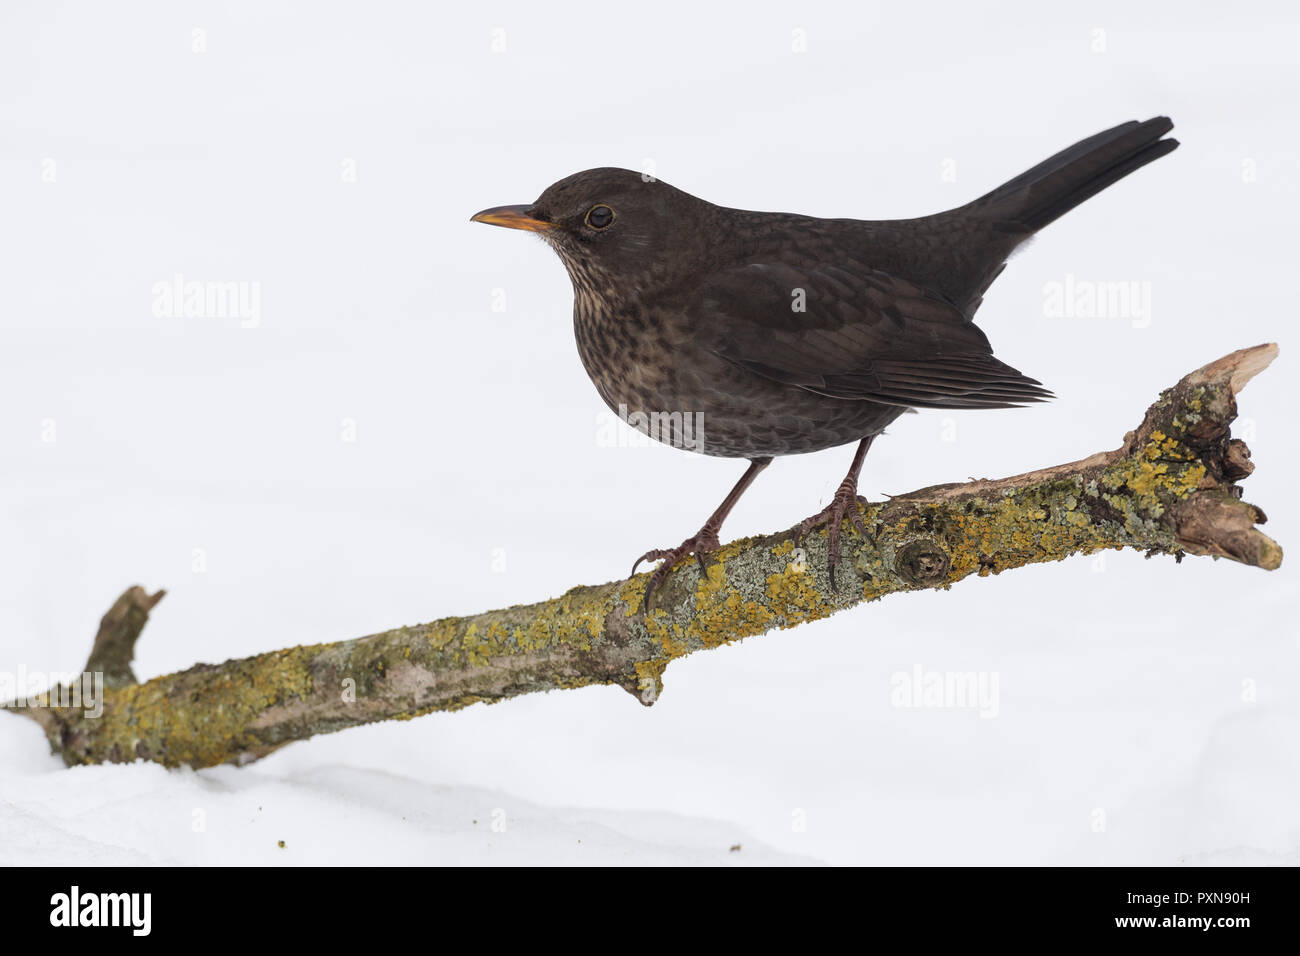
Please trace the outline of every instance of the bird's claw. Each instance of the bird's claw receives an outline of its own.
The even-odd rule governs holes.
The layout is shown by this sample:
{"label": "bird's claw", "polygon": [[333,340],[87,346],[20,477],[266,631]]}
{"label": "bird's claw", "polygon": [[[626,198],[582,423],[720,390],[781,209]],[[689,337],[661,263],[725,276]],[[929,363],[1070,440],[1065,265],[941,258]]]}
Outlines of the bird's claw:
{"label": "bird's claw", "polygon": [[647,584],[642,605],[643,609],[649,610],[652,595],[668,574],[682,559],[692,554],[697,558],[702,574],[705,569],[704,557],[719,548],[720,544],[717,532],[710,528],[706,527],[677,547],[669,549],[654,549],[643,554],[634,564],[630,576],[634,576],[641,563],[648,561],[661,561],[659,567],[655,570]]}
{"label": "bird's claw", "polygon": [[828,543],[828,573],[831,590],[837,593],[836,570],[840,562],[840,538],[842,521],[847,517],[852,527],[864,536],[869,535],[859,507],[868,505],[865,498],[856,494],[856,488],[842,484],[828,506],[819,513],[804,520],[796,533],[796,543],[800,544],[810,531],[822,525],[827,525]]}

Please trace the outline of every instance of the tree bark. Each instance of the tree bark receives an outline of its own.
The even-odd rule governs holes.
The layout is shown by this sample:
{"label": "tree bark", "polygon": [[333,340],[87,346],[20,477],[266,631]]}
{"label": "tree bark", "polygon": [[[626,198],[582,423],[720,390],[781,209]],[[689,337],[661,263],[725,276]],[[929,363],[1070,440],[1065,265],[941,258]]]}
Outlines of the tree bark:
{"label": "tree bark", "polygon": [[1151,554],[1211,555],[1272,571],[1282,563],[1281,547],[1254,527],[1266,520],[1262,510],[1241,500],[1238,483],[1254,470],[1245,444],[1229,435],[1239,390],[1277,355],[1276,345],[1263,345],[1230,354],[1188,375],[1161,395],[1118,449],[1016,477],[936,486],[863,507],[867,538],[844,523],[842,562],[834,591],[827,577],[825,529],[797,543],[794,530],[728,543],[704,562],[684,561],[665,579],[649,612],[641,607],[649,574],[597,586],[577,587],[552,600],[396,629],[338,643],[295,647],[137,682],[128,664],[150,610],[162,596],[131,587],[105,616],[86,670],[103,673],[102,715],[93,717],[88,706],[44,706],[39,698],[14,700],[3,706],[37,721],[67,765],[147,759],[171,766],[250,762],[296,740],[381,720],[410,718],[544,690],[616,683],[648,706],[658,698],[667,663],[692,652],[819,618],[895,592],[948,587],[963,579],[1106,549],[1136,548]]}

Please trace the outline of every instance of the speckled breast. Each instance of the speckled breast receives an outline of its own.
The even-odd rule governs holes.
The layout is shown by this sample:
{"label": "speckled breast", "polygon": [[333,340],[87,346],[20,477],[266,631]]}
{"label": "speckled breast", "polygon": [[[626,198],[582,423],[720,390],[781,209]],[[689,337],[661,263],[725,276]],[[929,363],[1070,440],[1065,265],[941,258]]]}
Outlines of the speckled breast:
{"label": "speckled breast", "polygon": [[829,398],[797,387],[781,384],[741,368],[700,345],[681,321],[653,309],[641,308],[634,299],[618,310],[609,309],[594,296],[576,291],[574,315],[575,336],[581,360],[606,405],[631,427],[656,440],[680,449],[713,456],[754,459],[812,452],[845,444],[878,433],[905,411],[903,407]]}

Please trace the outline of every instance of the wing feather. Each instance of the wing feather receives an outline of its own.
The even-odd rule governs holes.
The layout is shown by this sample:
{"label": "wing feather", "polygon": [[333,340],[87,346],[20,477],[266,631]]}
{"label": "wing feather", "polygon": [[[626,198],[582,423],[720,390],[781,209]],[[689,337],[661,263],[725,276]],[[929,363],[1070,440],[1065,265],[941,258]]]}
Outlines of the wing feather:
{"label": "wing feather", "polygon": [[716,274],[700,291],[689,311],[706,346],[728,360],[759,375],[834,398],[930,408],[1003,408],[1047,400],[1053,395],[1037,381],[995,358],[986,337],[957,306],[938,294],[896,276],[852,262],[801,268],[785,262],[750,263]]}

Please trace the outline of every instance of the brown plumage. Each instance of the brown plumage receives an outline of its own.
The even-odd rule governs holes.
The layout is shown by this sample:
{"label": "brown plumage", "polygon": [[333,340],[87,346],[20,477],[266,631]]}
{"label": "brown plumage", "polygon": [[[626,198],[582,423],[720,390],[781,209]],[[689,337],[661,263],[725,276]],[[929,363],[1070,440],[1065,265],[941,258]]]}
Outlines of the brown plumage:
{"label": "brown plumage", "polygon": [[914,220],[865,221],[746,211],[717,206],[633,171],[605,168],[577,173],[550,186],[532,205],[489,208],[474,219],[537,232],[555,249],[568,271],[575,290],[574,327],[581,360],[606,405],[655,438],[703,454],[750,459],[750,470],[700,531],[676,548],[648,552],[641,560],[666,559],[650,582],[648,595],[679,558],[716,549],[721,522],[758,472],[775,457],[860,442],[853,466],[828,509],[804,522],[803,530],[829,523],[831,580],[834,587],[841,520],[847,517],[862,530],[856,492],[858,473],[871,439],[908,408],[1006,408],[1052,397],[1041,384],[995,358],[986,336],[971,322],[984,294],[1016,247],[1045,225],[1138,168],[1177,148],[1167,117],[1123,124],[1077,143],[966,206]]}

